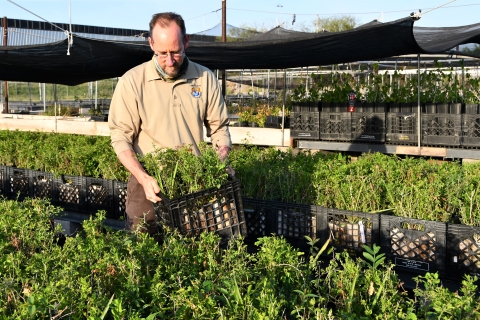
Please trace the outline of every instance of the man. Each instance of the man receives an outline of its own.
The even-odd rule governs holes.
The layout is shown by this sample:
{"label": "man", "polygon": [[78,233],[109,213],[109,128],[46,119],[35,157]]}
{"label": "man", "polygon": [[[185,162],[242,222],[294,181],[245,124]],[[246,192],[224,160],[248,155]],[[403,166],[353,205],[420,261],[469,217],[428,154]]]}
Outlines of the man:
{"label": "man", "polygon": [[154,203],[162,200],[156,195],[160,190],[156,180],[145,171],[135,154],[141,155],[154,151],[154,147],[163,148],[175,148],[191,144],[194,152],[199,155],[198,143],[203,140],[203,128],[205,124],[207,136],[211,137],[212,144],[216,149],[220,159],[225,160],[231,147],[231,142],[228,126],[228,115],[219,84],[212,72],[206,68],[188,60],[185,54],[189,44],[189,37],[186,33],[184,21],[180,15],[173,13],[160,13],[154,15],[150,23],[150,31],[149,44],[154,53],[152,59],[126,72],[118,82],[111,103],[108,122],[111,133],[111,143],[120,161],[131,174],[127,187],[126,220],[127,229],[135,229],[140,222],[145,219],[148,233],[154,234],[157,230],[153,208]]}

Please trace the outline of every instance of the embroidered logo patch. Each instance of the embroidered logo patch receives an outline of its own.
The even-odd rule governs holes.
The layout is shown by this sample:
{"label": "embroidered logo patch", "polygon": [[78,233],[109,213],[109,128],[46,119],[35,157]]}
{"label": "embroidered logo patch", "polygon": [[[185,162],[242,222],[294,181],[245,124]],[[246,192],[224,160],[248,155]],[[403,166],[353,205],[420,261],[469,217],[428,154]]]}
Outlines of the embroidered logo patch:
{"label": "embroidered logo patch", "polygon": [[198,98],[200,98],[201,94],[201,92],[200,87],[193,87],[191,88],[192,92],[191,92],[193,97]]}

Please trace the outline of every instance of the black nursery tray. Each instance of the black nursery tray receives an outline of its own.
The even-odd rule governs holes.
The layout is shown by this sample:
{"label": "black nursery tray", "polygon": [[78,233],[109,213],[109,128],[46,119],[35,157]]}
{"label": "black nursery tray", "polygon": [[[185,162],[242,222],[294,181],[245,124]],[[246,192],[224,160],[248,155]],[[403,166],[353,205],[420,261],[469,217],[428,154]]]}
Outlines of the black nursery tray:
{"label": "black nursery tray", "polygon": [[154,205],[155,213],[159,224],[169,226],[178,229],[180,233],[189,236],[197,236],[203,232],[214,232],[221,236],[222,243],[228,242],[229,238],[247,235],[247,231],[240,189],[240,183],[237,179],[224,184],[219,188],[211,188],[172,199],[168,199],[165,195],[160,195],[162,200]]}

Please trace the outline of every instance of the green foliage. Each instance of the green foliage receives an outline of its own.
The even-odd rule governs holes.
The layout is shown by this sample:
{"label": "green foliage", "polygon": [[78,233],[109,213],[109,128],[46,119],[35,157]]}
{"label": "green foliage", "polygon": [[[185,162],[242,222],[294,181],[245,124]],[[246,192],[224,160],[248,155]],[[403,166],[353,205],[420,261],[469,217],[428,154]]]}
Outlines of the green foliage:
{"label": "green foliage", "polygon": [[91,136],[37,132],[0,130],[0,164],[22,168],[51,172],[57,175],[65,174],[70,175],[99,177],[116,180],[127,181],[129,175],[127,170],[122,166],[111,146],[109,137],[99,136]]}
{"label": "green foliage", "polygon": [[343,15],[336,17],[318,18],[312,22],[315,26],[317,30],[324,30],[330,32],[338,32],[350,30],[354,28],[359,24],[357,20],[354,16],[346,15]]}
{"label": "green foliage", "polygon": [[480,309],[476,296],[477,292],[477,285],[473,284],[479,279],[475,276],[466,275],[461,287],[460,292],[453,292],[443,287],[437,273],[428,273],[424,276],[418,276],[415,280],[417,283],[417,287],[414,291],[416,296],[416,301],[419,306],[417,312],[417,316],[422,319],[474,319],[478,318]]}
{"label": "green foliage", "polygon": [[393,265],[385,266],[381,257],[376,255],[378,248],[368,249],[368,253],[373,255],[369,257],[371,264],[360,259],[354,260],[346,253],[337,253],[335,257],[325,269],[317,271],[318,275],[314,283],[318,288],[321,296],[328,297],[328,301],[336,306],[339,318],[352,319],[405,319],[410,317],[413,312],[413,303],[404,292],[399,291],[397,287],[399,281],[396,274],[392,271]]}
{"label": "green foliage", "polygon": [[475,56],[480,57],[480,45],[476,44],[474,44],[473,48],[470,48],[466,47],[461,50],[466,54]]}
{"label": "green foliage", "polygon": [[365,247],[365,260],[352,258],[346,253],[338,254],[326,265],[319,260],[329,241],[318,251],[315,247],[319,240],[308,239],[312,246],[312,253],[306,261],[304,254],[292,248],[283,238],[270,236],[257,239],[255,252],[249,252],[242,238],[232,239],[226,248],[220,249],[220,237],[213,233],[203,233],[197,238],[186,237],[173,230],[167,229],[162,243],[158,243],[145,233],[114,231],[104,225],[105,212],[98,212],[96,216],[84,221],[82,231],[59,242],[60,228],[52,229],[52,218],[59,215],[59,209],[42,200],[27,199],[23,202],[0,199],[0,319],[166,319],[421,319],[477,319],[480,315],[479,301],[474,277],[466,276],[458,293],[442,288],[437,274],[427,274],[416,279],[419,286],[415,291],[416,297],[413,301],[399,287],[399,280],[375,245],[371,248]]}
{"label": "green foliage", "polygon": [[55,106],[51,105],[47,106],[44,115],[49,116],[63,116],[67,117],[72,116],[77,116],[79,113],[79,109],[76,107],[70,106],[66,106],[58,105],[55,109]]}
{"label": "green foliage", "polygon": [[166,149],[157,149],[153,152],[140,157],[139,160],[145,163],[146,170],[151,175],[156,178],[162,193],[170,199],[202,190],[214,187],[218,188],[228,180],[228,173],[226,169],[226,163],[221,161],[213,147],[205,143],[200,143],[199,148],[202,155],[196,156],[192,151],[191,146],[186,146],[176,149],[164,148]]}

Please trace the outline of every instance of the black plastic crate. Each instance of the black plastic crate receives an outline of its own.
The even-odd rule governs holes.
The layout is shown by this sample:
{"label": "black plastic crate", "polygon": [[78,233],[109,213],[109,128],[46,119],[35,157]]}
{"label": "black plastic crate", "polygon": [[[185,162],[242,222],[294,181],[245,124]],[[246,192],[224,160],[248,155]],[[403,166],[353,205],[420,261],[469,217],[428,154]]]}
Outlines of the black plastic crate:
{"label": "black plastic crate", "polygon": [[54,175],[51,173],[42,171],[30,170],[30,177],[32,185],[31,192],[32,197],[35,198],[53,199],[54,181]]}
{"label": "black plastic crate", "polygon": [[4,166],[0,166],[0,194],[4,196],[6,196],[5,188],[6,180],[5,182],[6,174],[6,167]]}
{"label": "black plastic crate", "polygon": [[385,124],[385,113],[369,112],[358,113],[357,111],[352,114],[352,140],[359,141],[385,142],[386,129]]}
{"label": "black plastic crate", "polygon": [[462,145],[469,147],[480,147],[480,115],[468,114],[463,114],[462,127],[463,134],[462,139]]}
{"label": "black plastic crate", "polygon": [[380,244],[383,252],[390,261],[394,263],[397,270],[420,274],[424,274],[427,272],[438,272],[442,277],[445,272],[446,244],[446,223],[393,216],[382,214],[380,226]]}
{"label": "black plastic crate", "polygon": [[113,181],[105,179],[89,177],[86,177],[85,203],[87,212],[94,215],[97,211],[102,210],[106,211],[106,217],[112,217],[113,213]]}
{"label": "black plastic crate", "polygon": [[219,188],[212,188],[193,193],[173,199],[168,199],[165,195],[160,195],[162,200],[154,205],[155,212],[159,225],[166,225],[178,229],[180,233],[189,236],[197,236],[203,232],[216,232],[221,238],[221,242],[226,243],[230,238],[240,236],[247,237],[247,232],[240,188],[240,182],[236,179],[223,185]]}
{"label": "black plastic crate", "polygon": [[54,191],[53,204],[54,204],[63,208],[66,210],[71,210],[83,212],[86,210],[85,203],[86,181],[86,177],[63,175],[59,177],[54,179]]}
{"label": "black plastic crate", "polygon": [[126,212],[127,192],[127,183],[125,182],[117,181],[113,181],[113,192],[114,196],[113,203],[113,213],[111,217],[111,218],[116,219],[125,219]]}
{"label": "black plastic crate", "polygon": [[317,100],[317,102],[292,102],[292,112],[318,112],[320,108],[320,104]]}
{"label": "black plastic crate", "polygon": [[352,137],[352,113],[346,112],[321,112],[320,119],[320,140],[346,141],[351,141]]}
{"label": "black plastic crate", "polygon": [[364,250],[363,246],[366,245],[370,247],[379,243],[379,214],[329,208],[322,207],[318,207],[320,212],[321,222],[320,220],[321,239],[331,239],[330,245],[334,247],[338,251],[347,251],[353,256],[361,257]]}
{"label": "black plastic crate", "polygon": [[290,117],[290,138],[307,139],[313,139],[318,140],[319,136],[320,112],[291,112]]}
{"label": "black plastic crate", "polygon": [[445,276],[447,278],[453,280],[461,281],[466,274],[480,276],[480,227],[476,227],[457,224],[447,224],[447,251],[446,268],[448,271]]}
{"label": "black plastic crate", "polygon": [[[266,128],[276,128],[281,129],[282,127],[282,117],[280,116],[267,116],[266,119],[264,126]],[[290,119],[289,117],[285,117],[284,122],[284,126],[285,128],[289,128],[290,126]]]}
{"label": "black plastic crate", "polygon": [[259,238],[268,235],[267,226],[267,213],[270,206],[269,201],[255,199],[249,198],[242,198],[243,205],[246,225],[248,235],[245,241],[254,242]]}
{"label": "black plastic crate", "polygon": [[7,198],[22,200],[26,198],[31,196],[30,189],[31,184],[30,179],[30,170],[13,167],[6,167],[5,188]]}
{"label": "black plastic crate", "polygon": [[386,114],[387,120],[387,126],[386,141],[404,144],[413,144],[418,142],[418,136],[417,129],[418,125],[417,121],[417,113],[410,113],[390,112]]}
{"label": "black plastic crate", "polygon": [[268,201],[269,208],[267,210],[267,235],[273,234],[284,237],[291,245],[302,250],[309,250],[309,247],[305,238],[306,235],[313,239],[316,239],[318,235],[318,213],[317,206],[276,201]]}
{"label": "black plastic crate", "polygon": [[426,145],[439,145],[460,146],[462,138],[462,114],[428,114],[424,113],[421,117],[422,122],[422,126],[421,130],[422,134],[422,143]]}

